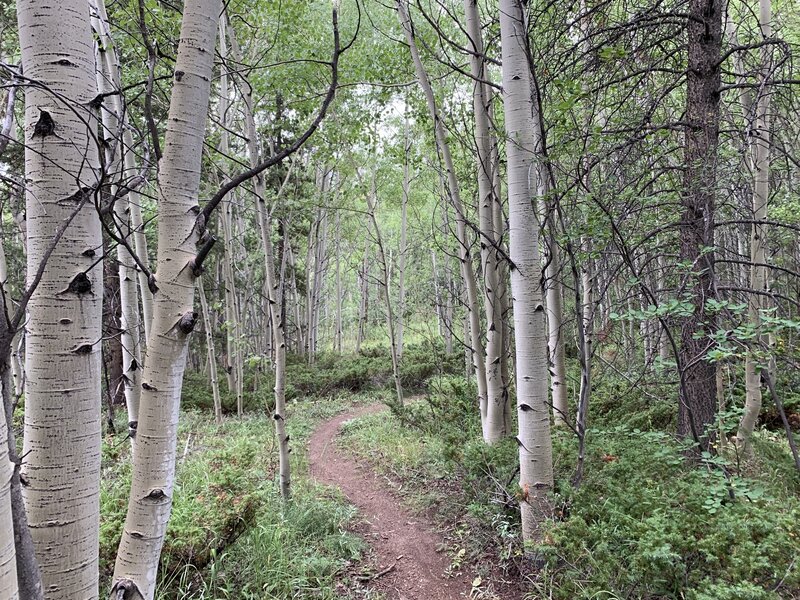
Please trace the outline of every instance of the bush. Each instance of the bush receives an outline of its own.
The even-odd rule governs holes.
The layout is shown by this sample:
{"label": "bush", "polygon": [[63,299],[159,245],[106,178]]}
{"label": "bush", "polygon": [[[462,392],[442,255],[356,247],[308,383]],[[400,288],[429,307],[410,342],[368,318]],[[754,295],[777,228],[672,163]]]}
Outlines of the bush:
{"label": "bush", "polygon": [[778,498],[764,483],[739,477],[726,477],[716,458],[708,457],[701,465],[684,458],[684,448],[665,433],[640,431],[622,426],[608,430],[591,432],[588,441],[586,476],[579,490],[573,490],[567,481],[574,463],[574,440],[556,436],[556,456],[569,470],[561,469],[556,496],[569,518],[550,523],[539,549],[547,560],[547,568],[540,581],[552,578],[553,583],[547,592],[555,598],[684,598],[698,600],[726,600],[730,598],[775,599],[783,597],[773,590],[780,585],[783,593],[800,594],[800,574],[792,567],[800,548],[800,503],[796,498]]}

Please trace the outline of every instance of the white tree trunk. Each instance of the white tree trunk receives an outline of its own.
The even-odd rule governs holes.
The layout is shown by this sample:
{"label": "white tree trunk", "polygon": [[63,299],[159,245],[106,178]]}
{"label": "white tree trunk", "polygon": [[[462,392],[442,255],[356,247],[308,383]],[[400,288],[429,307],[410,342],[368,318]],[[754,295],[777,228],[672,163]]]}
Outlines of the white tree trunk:
{"label": "white tree trunk", "polygon": [[467,31],[470,41],[470,64],[473,81],[473,106],[475,122],[475,138],[477,149],[477,172],[481,259],[483,275],[483,299],[487,325],[485,355],[484,355],[487,390],[486,410],[482,417],[484,441],[491,444],[500,440],[509,433],[506,429],[506,397],[501,368],[501,355],[503,351],[503,328],[501,307],[498,293],[500,289],[498,257],[496,247],[498,233],[495,229],[494,208],[498,201],[495,197],[492,176],[490,125],[488,105],[489,97],[483,80],[487,74],[483,62],[483,45],[479,12],[476,0],[464,0]]}
{"label": "white tree trunk", "polygon": [[433,89],[418,50],[412,23],[404,0],[396,0],[400,20],[413,60],[417,77],[425,97],[430,117],[433,122],[436,146],[444,165],[446,173],[448,194],[452,207],[456,214],[456,229],[459,247],[460,268],[466,291],[472,361],[477,381],[479,406],[482,414],[487,413],[487,380],[484,361],[484,347],[482,339],[477,285],[472,262],[471,245],[467,230],[467,218],[460,194],[460,190],[451,153],[440,114],[437,108]]}
{"label": "white tree trunk", "polygon": [[507,138],[510,254],[512,264],[511,279],[515,329],[518,409],[522,531],[525,542],[537,539],[541,520],[549,513],[547,496],[553,485],[552,454],[548,400],[548,379],[545,314],[541,285],[542,272],[539,249],[539,226],[533,204],[534,197],[543,189],[544,175],[541,161],[535,161],[541,154],[540,143],[531,116],[537,107],[532,105],[528,57],[526,20],[520,0],[500,0],[500,17],[502,53],[503,92]]}
{"label": "white tree trunk", "polygon": [[216,424],[220,425],[222,421],[222,416],[221,397],[219,387],[217,364],[217,360],[209,308],[203,284],[202,278],[198,278],[197,283],[204,329],[206,339],[207,353],[207,361],[209,372],[209,378],[212,389],[215,419]]}
{"label": "white tree trunk", "polygon": [[96,121],[86,106],[97,95],[93,41],[87,2],[68,0],[56,4],[19,0],[17,7],[23,72],[43,85],[26,87],[25,144],[28,279],[33,278],[57,228],[77,210],[70,227],[49,258],[45,273],[28,305],[26,352],[27,380],[22,474],[25,505],[47,599],[98,598],[98,571],[101,411],[101,337],[102,269],[98,261],[102,246],[100,221],[92,203],[99,163],[98,143],[93,137]]}
{"label": "white tree trunk", "polygon": [[367,196],[368,211],[374,234],[383,280],[380,284],[383,291],[386,313],[386,322],[390,340],[390,351],[393,376],[398,405],[403,405],[403,392],[400,373],[400,360],[397,345],[395,326],[395,320],[390,289],[390,282],[389,263],[387,259],[380,228],[376,215],[377,201],[376,171],[372,179],[372,190]]}
{"label": "white tree trunk", "polygon": [[[744,412],[737,434],[737,440],[746,454],[751,452],[750,441],[761,410],[762,400],[759,361],[763,361],[761,346],[767,345],[768,337],[761,332],[761,311],[767,306],[762,294],[768,292],[769,285],[768,280],[766,243],[767,227],[762,222],[766,220],[769,192],[770,132],[770,91],[766,83],[771,73],[771,45],[767,44],[762,48],[761,81],[756,107],[755,123],[751,133],[753,142],[753,166],[754,180],[752,204],[752,213],[754,222],[751,226],[750,249],[750,288],[755,293],[750,293],[748,301],[748,314],[750,323],[758,332],[751,349],[747,352],[745,366],[745,378],[746,396]],[[759,22],[763,39],[771,38],[771,0],[759,0]]]}
{"label": "white tree trunk", "polygon": [[[129,193],[129,224],[133,233],[134,249],[139,260],[145,267],[149,269],[148,249],[141,209],[142,196],[134,192]],[[144,333],[145,347],[150,337],[153,314],[153,295],[149,287],[147,273],[137,269],[138,279],[138,286],[142,309],[142,320]],[[125,152],[124,158],[126,170],[131,171],[136,168],[133,152]],[[124,148],[133,148],[133,142],[131,132],[127,130],[123,134]]]}
{"label": "white tree trunk", "polygon": [[569,426],[569,413],[566,378],[565,343],[563,329],[563,306],[560,267],[560,256],[553,231],[547,233],[547,250],[548,254],[546,271],[547,283],[546,295],[548,334],[548,347],[550,362],[550,381],[552,397],[554,424],[558,426]]}
{"label": "white tree trunk", "polygon": [[[4,532],[0,538],[0,598],[11,600],[17,600],[19,596],[18,592],[15,548],[11,501],[11,480],[14,466],[9,459],[8,450],[8,434],[5,414],[5,410],[0,405],[0,531]],[[4,381],[0,380],[0,398],[11,392],[2,389]],[[0,314],[0,318],[4,318],[5,314]]]}
{"label": "white tree trunk", "polygon": [[402,359],[404,341],[403,341],[405,322],[406,300],[405,275],[408,248],[407,239],[407,216],[410,187],[410,173],[411,143],[410,128],[407,111],[404,115],[404,156],[401,213],[401,222],[400,245],[398,260],[398,289],[397,332],[397,350],[398,360]]}
{"label": "white tree trunk", "polygon": [[[255,182],[255,202],[263,251],[269,316],[273,338],[275,378],[275,408],[273,416],[279,449],[279,482],[281,495],[284,500],[289,500],[291,492],[291,477],[289,453],[289,438],[286,431],[286,413],[285,390],[286,367],[285,312],[285,270],[282,266],[280,279],[276,277],[272,247],[271,221],[268,208],[265,204],[265,184],[262,176],[257,176]],[[254,115],[251,88],[247,83],[242,88],[245,128],[248,156],[251,167],[257,166],[260,161],[257,130]],[[227,31],[233,57],[237,62],[241,61],[241,52],[235,36],[235,30],[228,24]],[[275,198],[280,198],[291,177],[292,171],[291,166]],[[283,262],[287,260],[286,251],[283,252]]]}
{"label": "white tree trunk", "polygon": [[369,270],[370,265],[369,258],[369,244],[366,240],[360,273],[361,285],[361,289],[357,330],[355,349],[356,354],[360,352],[361,346],[366,337],[369,300]]}
{"label": "white tree trunk", "polygon": [[341,268],[341,214],[337,212],[336,222],[335,269],[335,314],[334,351],[341,353],[343,346],[343,321],[342,317],[343,287]]}
{"label": "white tree trunk", "polygon": [[[231,192],[221,204],[219,218],[223,235],[223,265],[226,321],[225,325],[227,358],[226,371],[229,392],[235,395],[237,403],[237,416],[243,416],[243,363],[240,332],[242,315],[240,309],[236,282],[235,263],[237,259],[234,245],[238,245],[233,232],[234,226],[235,192]],[[228,68],[226,63],[221,66],[218,111],[218,117],[221,125],[219,150],[223,157],[228,156],[230,150],[229,129],[230,97]],[[219,19],[219,52],[224,62],[228,57],[228,41],[226,33],[227,25],[225,19]],[[223,183],[229,181],[225,176]]]}
{"label": "white tree trunk", "polygon": [[156,279],[159,290],[155,295],[152,328],[144,369],[136,452],[129,505],[114,572],[112,599],[121,596],[127,600],[152,600],[155,591],[158,563],[171,510],[175,468],[178,415],[183,373],[185,368],[189,334],[197,316],[193,309],[194,283],[193,263],[199,234],[197,221],[201,160],[212,73],[217,22],[220,11],[220,0],[188,0],[185,4],[164,148],[158,182],[159,191],[158,252]]}
{"label": "white tree trunk", "polygon": [[[126,124],[120,95],[112,93],[121,89],[119,61],[112,37],[104,0],[95,0],[92,25],[98,40],[97,53],[97,81],[99,93],[109,94],[100,116],[105,143],[105,168],[112,178],[119,177],[124,184],[136,175],[132,149],[124,145],[123,128]],[[138,302],[136,265],[133,257],[123,244],[117,244],[117,255],[120,287],[122,367],[130,439],[134,442],[137,428],[141,386],[141,369],[140,324]],[[115,201],[114,216],[117,228],[115,234],[127,242],[133,242],[129,216],[130,208],[130,193]],[[111,186],[112,197],[116,195],[119,186]]]}

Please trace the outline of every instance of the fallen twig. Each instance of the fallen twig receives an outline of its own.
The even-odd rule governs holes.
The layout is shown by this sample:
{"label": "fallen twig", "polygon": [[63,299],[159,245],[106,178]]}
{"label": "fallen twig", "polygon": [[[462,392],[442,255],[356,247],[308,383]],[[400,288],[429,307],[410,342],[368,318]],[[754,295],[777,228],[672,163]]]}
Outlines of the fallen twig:
{"label": "fallen twig", "polygon": [[378,572],[373,574],[369,574],[357,575],[353,578],[361,582],[365,582],[372,581],[381,577],[391,572],[395,569],[397,562]]}

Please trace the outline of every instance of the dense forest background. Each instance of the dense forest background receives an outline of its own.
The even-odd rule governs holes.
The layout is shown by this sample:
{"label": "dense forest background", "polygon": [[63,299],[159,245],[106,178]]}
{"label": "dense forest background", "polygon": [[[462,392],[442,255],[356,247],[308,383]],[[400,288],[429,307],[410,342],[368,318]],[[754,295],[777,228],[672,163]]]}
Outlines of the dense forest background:
{"label": "dense forest background", "polygon": [[469,598],[605,598],[767,599],[800,597],[800,243],[800,186],[797,52],[800,11],[786,0],[586,0],[558,3],[521,0],[231,0],[16,1],[0,12],[0,308],[0,599],[399,598],[384,579],[403,580],[402,560],[383,565],[363,527],[370,514],[322,475],[326,460],[308,455],[309,440],[337,415],[352,414],[336,436],[337,451],[378,474],[375,490],[437,529],[448,580]]}

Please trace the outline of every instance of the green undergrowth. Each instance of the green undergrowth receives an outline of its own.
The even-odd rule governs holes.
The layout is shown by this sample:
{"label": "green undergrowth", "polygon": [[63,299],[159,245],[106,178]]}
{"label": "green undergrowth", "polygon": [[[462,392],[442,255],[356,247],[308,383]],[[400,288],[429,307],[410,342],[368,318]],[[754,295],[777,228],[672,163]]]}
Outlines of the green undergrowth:
{"label": "green undergrowth", "polygon": [[[293,449],[293,500],[286,505],[280,498],[277,483],[277,458],[271,418],[263,414],[237,418],[228,416],[218,428],[210,414],[188,409],[181,413],[178,441],[178,460],[172,511],[161,560],[157,598],[163,600],[332,598],[337,598],[334,587],[339,574],[362,555],[363,543],[346,529],[355,512],[339,495],[309,481],[304,447],[316,423],[352,406],[374,400],[362,394],[345,400],[320,399],[290,402],[288,425]],[[101,568],[104,590],[109,582],[125,516],[130,482],[129,444],[122,435],[106,437],[103,448],[103,480],[101,496]]]}
{"label": "green undergrowth", "polygon": [[[360,353],[338,354],[330,352],[317,354],[313,364],[309,364],[306,356],[291,355],[287,357],[286,387],[285,392],[288,400],[310,397],[323,397],[345,393],[355,393],[393,389],[391,356],[388,347],[377,347],[364,348]],[[447,355],[441,345],[426,343],[405,346],[401,367],[401,383],[410,394],[422,390],[427,379],[439,375],[456,373],[463,369],[463,357],[455,354]],[[244,405],[246,411],[271,409],[273,405],[272,389],[274,385],[274,377],[269,367],[257,360],[252,360],[247,363],[244,388]],[[199,372],[187,372],[184,383],[183,407],[201,410],[213,410],[213,397],[206,374]],[[236,400],[234,395],[228,392],[225,378],[220,376],[220,382],[223,411],[230,414],[236,412]]]}
{"label": "green undergrowth", "polygon": [[[571,484],[577,457],[576,439],[570,431],[557,431],[553,439],[556,484],[552,499],[555,517],[543,525],[541,544],[535,549],[544,567],[528,578],[527,599],[602,599],[771,600],[800,597],[800,484],[784,439],[776,432],[762,431],[755,437],[755,458],[744,462],[727,453],[724,458],[707,455],[700,461],[688,460],[685,447],[672,436],[672,417],[665,412],[665,401],[635,393],[626,384],[600,386],[587,439],[585,475],[577,491]],[[473,389],[454,377],[436,380],[428,398],[389,413],[369,415],[347,425],[342,444],[398,482],[399,490],[418,508],[431,508],[450,527],[453,552],[480,565],[487,553],[513,577],[523,567],[516,494],[517,445],[512,439],[488,448],[481,440]],[[614,403],[614,394],[621,389],[629,390]]]}

